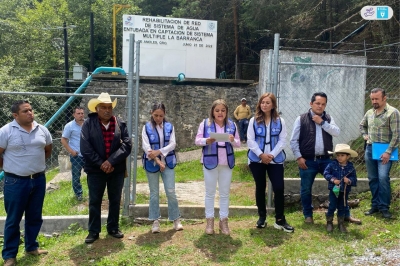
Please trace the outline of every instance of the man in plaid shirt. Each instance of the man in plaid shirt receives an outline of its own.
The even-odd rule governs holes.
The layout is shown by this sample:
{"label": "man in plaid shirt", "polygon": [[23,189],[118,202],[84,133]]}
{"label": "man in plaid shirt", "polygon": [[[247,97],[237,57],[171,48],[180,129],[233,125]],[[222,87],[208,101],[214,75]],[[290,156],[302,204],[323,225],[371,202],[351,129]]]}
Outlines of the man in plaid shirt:
{"label": "man in plaid shirt", "polygon": [[[385,90],[380,88],[376,88],[371,91],[370,97],[373,108],[367,111],[360,124],[360,130],[365,141],[366,139],[365,160],[368,174],[369,184],[372,195],[371,209],[364,213],[368,215],[380,212],[382,213],[382,217],[390,219],[392,215],[389,211],[391,196],[390,179],[389,175],[392,164],[390,158],[392,151],[399,145],[399,137],[400,115],[398,110],[388,104]],[[381,155],[379,160],[372,159],[372,143],[388,143],[389,145],[386,151]]]}
{"label": "man in plaid shirt", "polygon": [[121,195],[123,186],[126,167],[126,158],[130,155],[131,149],[131,140],[125,123],[115,116],[113,116],[113,110],[116,106],[117,100],[112,101],[108,93],[103,93],[96,99],[91,99],[88,104],[88,108],[92,113],[89,114],[82,127],[80,145],[81,153],[85,160],[85,164],[84,169],[87,174],[87,179],[89,194],[89,223],[88,227],[89,233],[85,240],[85,243],[92,243],[98,239],[101,228],[101,207],[104,191],[107,186],[109,205],[107,224],[107,228],[108,234],[116,238],[121,238],[125,235],[119,230],[119,219]]}

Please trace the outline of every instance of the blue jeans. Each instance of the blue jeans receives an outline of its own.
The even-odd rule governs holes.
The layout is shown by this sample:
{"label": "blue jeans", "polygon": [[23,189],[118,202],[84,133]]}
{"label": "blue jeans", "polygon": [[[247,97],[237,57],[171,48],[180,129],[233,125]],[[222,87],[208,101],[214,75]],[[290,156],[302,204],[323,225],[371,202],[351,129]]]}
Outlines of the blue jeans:
{"label": "blue jeans", "polygon": [[344,192],[340,192],[337,198],[336,196],[332,190],[330,190],[329,197],[329,205],[328,210],[326,214],[326,216],[334,216],[334,214],[337,208],[337,216],[340,217],[350,217],[350,215],[347,216],[348,208],[348,203],[347,205],[348,199],[348,193],[345,194],[345,200],[344,197]]}
{"label": "blue jeans", "polygon": [[166,193],[168,206],[168,219],[171,221],[175,220],[180,217],[180,214],[178,206],[178,202],[175,191],[175,174],[173,169],[166,167],[163,172],[159,172],[153,173],[146,171],[150,192],[149,215],[149,220],[156,220],[161,217],[159,205],[159,177],[160,173],[163,181],[164,187]]}
{"label": "blue jeans", "polygon": [[96,234],[101,232],[101,206],[104,193],[107,186],[107,191],[109,203],[108,217],[107,222],[107,230],[108,232],[119,229],[119,223],[120,205],[121,199],[122,189],[124,182],[124,172],[107,174],[103,172],[101,173],[87,173],[87,180],[89,192],[89,215],[88,232]]}
{"label": "blue jeans", "polygon": [[240,140],[243,141],[247,141],[247,135],[248,121],[249,123],[248,119],[243,119],[239,120],[239,130]]}
{"label": "blue jeans", "polygon": [[20,223],[23,215],[25,212],[25,233],[24,237],[25,249],[27,252],[35,250],[40,246],[36,240],[42,224],[42,211],[44,198],[45,196],[46,182],[45,173],[34,179],[26,179],[10,177],[5,174],[4,185],[4,205],[7,214],[4,231],[4,243],[2,253],[3,260],[10,258],[16,258],[20,240]]}
{"label": "blue jeans", "polygon": [[76,156],[74,157],[70,155],[71,168],[72,176],[72,187],[74,192],[77,197],[82,196],[83,191],[82,190],[82,186],[80,181],[81,173],[83,167],[85,162],[84,158],[80,156]]}
{"label": "blue jeans", "polygon": [[367,145],[364,156],[368,174],[369,184],[372,196],[371,208],[377,209],[381,211],[388,210],[391,202],[391,194],[390,179],[389,175],[392,164],[392,161],[390,161],[386,164],[382,164],[382,160],[372,160],[372,145]]}
{"label": "blue jeans", "polygon": [[313,216],[312,193],[312,188],[315,178],[318,173],[322,174],[327,166],[331,161],[330,159],[318,159],[314,160],[310,159],[305,161],[308,169],[303,169],[299,168],[300,172],[301,184],[301,189],[300,191],[303,210],[303,214],[305,218]]}

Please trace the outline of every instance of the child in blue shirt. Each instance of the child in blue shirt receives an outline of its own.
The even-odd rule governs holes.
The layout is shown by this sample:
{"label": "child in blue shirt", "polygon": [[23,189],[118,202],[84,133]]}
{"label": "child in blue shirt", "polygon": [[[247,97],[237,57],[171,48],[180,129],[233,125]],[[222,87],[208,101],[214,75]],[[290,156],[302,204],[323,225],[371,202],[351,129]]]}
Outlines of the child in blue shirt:
{"label": "child in blue shirt", "polygon": [[329,182],[328,187],[330,191],[329,196],[329,206],[326,214],[327,226],[327,232],[333,232],[333,218],[335,210],[337,209],[338,226],[340,231],[347,234],[347,230],[344,224],[345,210],[348,204],[348,196],[352,186],[356,186],[357,180],[356,171],[353,165],[349,160],[352,157],[357,157],[358,153],[350,148],[350,146],[346,144],[336,144],[334,152],[327,152],[336,155],[336,159],[329,163],[324,172],[325,179]]}

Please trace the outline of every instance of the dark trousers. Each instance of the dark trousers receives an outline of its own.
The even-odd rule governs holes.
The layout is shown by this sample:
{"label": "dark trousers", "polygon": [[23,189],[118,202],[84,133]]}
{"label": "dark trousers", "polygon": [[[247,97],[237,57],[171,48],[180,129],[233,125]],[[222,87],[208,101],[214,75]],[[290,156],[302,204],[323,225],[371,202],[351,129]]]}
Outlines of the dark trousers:
{"label": "dark trousers", "polygon": [[38,235],[43,222],[42,217],[42,211],[45,194],[46,184],[45,173],[34,179],[25,179],[12,177],[5,174],[4,185],[4,206],[7,214],[4,231],[4,241],[2,253],[3,259],[16,258],[18,251],[20,240],[20,223],[23,216],[25,214],[24,240],[25,246],[25,250],[29,252],[37,249],[39,245],[36,239]]}
{"label": "dark trousers", "polygon": [[247,132],[248,124],[249,120],[245,118],[246,119],[242,119],[238,121],[239,123],[239,130],[240,140],[243,141],[247,141]]}
{"label": "dark trousers", "polygon": [[335,212],[337,208],[337,216],[340,217],[346,217],[346,211],[348,208],[348,193],[344,194],[344,192],[340,192],[337,198],[336,196],[332,190],[330,190],[329,197],[329,205],[328,210],[326,214],[326,216],[334,216],[334,212]]}
{"label": "dark trousers", "polygon": [[123,183],[124,183],[124,171],[119,173],[112,173],[108,174],[104,173],[87,173],[87,179],[89,194],[89,220],[88,229],[90,233],[96,233],[96,234],[101,232],[101,206],[104,193],[107,186],[107,191],[109,203],[108,217],[107,222],[107,231],[118,230],[119,228],[119,222],[120,206]]}
{"label": "dark trousers", "polygon": [[267,183],[266,174],[267,172],[272,185],[272,187],[274,194],[275,216],[276,220],[284,218],[284,169],[283,164],[269,164],[255,163],[251,162],[249,166],[253,176],[255,183],[256,188],[255,192],[256,202],[257,207],[259,216],[265,218],[267,214],[266,209],[266,200],[265,196],[266,192],[266,185]]}

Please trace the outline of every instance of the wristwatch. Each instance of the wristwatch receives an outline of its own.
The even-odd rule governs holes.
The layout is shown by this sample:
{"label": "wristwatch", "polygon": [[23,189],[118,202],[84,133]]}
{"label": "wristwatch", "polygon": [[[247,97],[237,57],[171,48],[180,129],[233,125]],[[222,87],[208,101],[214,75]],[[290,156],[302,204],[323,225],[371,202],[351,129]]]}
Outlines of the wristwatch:
{"label": "wristwatch", "polygon": [[323,126],[325,122],[325,120],[323,120],[320,124],[320,126]]}

